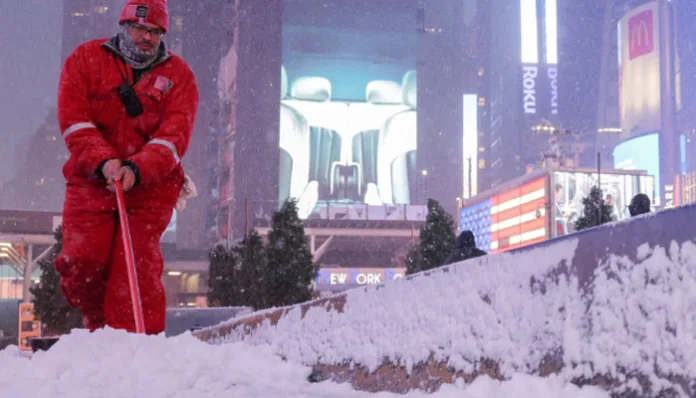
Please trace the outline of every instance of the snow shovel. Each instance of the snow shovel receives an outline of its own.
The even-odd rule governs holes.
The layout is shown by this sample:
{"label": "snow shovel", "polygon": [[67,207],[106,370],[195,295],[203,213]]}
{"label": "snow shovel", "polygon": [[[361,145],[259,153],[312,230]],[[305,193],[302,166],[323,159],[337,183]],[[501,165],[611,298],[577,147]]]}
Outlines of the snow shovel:
{"label": "snow shovel", "polygon": [[122,187],[122,183],[120,180],[115,182],[118,209],[120,218],[120,222],[122,234],[122,239],[125,251],[126,260],[131,298],[133,305],[133,311],[135,319],[136,333],[145,333],[144,321],[141,298],[138,285],[132,241],[125,203],[124,193]]}

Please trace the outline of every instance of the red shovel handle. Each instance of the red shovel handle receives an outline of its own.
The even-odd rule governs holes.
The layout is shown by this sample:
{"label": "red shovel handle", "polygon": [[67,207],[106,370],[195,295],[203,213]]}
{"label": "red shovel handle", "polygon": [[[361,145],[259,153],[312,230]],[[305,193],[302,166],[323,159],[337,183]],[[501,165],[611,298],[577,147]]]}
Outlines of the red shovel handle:
{"label": "red shovel handle", "polygon": [[121,181],[116,181],[115,184],[122,236],[123,246],[124,244],[129,283],[136,328],[136,333],[145,333],[144,320],[140,293],[137,281],[137,276],[132,242],[126,209],[124,194]]}

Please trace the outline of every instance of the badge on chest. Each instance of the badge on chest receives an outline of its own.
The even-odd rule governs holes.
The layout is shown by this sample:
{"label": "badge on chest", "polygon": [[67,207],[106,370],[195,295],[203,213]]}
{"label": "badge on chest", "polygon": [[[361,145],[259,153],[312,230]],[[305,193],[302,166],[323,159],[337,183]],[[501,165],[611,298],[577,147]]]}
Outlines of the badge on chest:
{"label": "badge on chest", "polygon": [[156,81],[155,79],[154,87],[159,90],[162,94],[164,94],[173,86],[173,82],[167,78],[162,76],[157,76]]}

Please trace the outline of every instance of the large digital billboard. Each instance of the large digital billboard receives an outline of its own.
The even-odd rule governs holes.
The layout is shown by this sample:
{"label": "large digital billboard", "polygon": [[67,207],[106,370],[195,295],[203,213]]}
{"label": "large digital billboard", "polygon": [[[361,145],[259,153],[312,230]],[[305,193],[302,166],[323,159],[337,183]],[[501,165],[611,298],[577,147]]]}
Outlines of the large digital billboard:
{"label": "large digital billboard", "polygon": [[603,191],[605,202],[612,207],[613,218],[618,221],[628,218],[628,203],[638,193],[647,193],[652,200],[655,183],[653,177],[634,172],[604,172],[599,179],[596,172],[566,169],[536,172],[508,185],[482,193],[460,209],[459,231],[469,230],[473,232],[477,243],[477,247],[491,253],[505,251],[530,245],[558,236],[566,235],[575,232],[574,224],[581,215],[584,209],[582,201],[589,193],[592,187],[599,184]]}
{"label": "large digital billboard", "polygon": [[416,1],[390,0],[355,0],[348,2],[328,2],[316,0],[285,0],[283,12],[281,84],[280,90],[279,165],[279,203],[291,197],[297,199],[301,217],[305,218],[320,213],[328,206],[411,204],[419,174],[416,168],[417,136],[417,90],[416,59],[417,50]]}
{"label": "large digital billboard", "polygon": [[632,10],[621,19],[618,26],[619,60],[619,102],[621,127],[625,134],[632,136],[660,130],[662,126],[661,103],[661,85],[662,75],[660,67],[660,47],[659,34],[658,1],[652,1]]}
{"label": "large digital billboard", "polygon": [[[614,150],[614,166],[616,169],[631,170],[646,170],[649,175],[654,177],[654,192],[650,190],[650,196],[654,198],[654,205],[659,208],[662,207],[672,207],[675,203],[667,203],[667,201],[676,199],[678,202],[679,196],[674,187],[675,181],[662,181],[660,157],[660,138],[658,133],[652,133],[629,139],[616,146]],[[686,137],[681,134],[679,156],[680,174],[686,173]],[[663,199],[659,193],[659,187],[663,187],[665,196]],[[673,196],[669,197],[670,191]]]}
{"label": "large digital billboard", "polygon": [[[659,135],[656,133],[642,136],[625,141],[614,148],[614,166],[617,169],[630,170],[646,170],[649,175],[654,177],[655,187],[660,187]],[[660,195],[655,192],[651,191],[650,196],[655,198],[654,202],[655,206],[661,206]]]}
{"label": "large digital billboard", "polygon": [[548,236],[548,217],[546,209],[547,195],[546,178],[542,177],[494,195],[485,201],[465,207],[460,210],[460,231],[471,230],[476,238],[477,247],[488,252],[493,253],[509,250],[545,240]]}
{"label": "large digital billboard", "polygon": [[[680,141],[677,113],[681,92],[678,76],[679,66],[678,47],[673,42],[676,36],[674,17],[674,7],[670,2],[650,1],[627,12],[618,23],[619,63],[619,102],[622,137],[627,139],[656,133],[655,142],[659,144],[648,149],[656,153],[646,156],[651,160],[656,180],[656,204],[662,208],[672,207],[679,202],[679,194],[674,187],[680,173]],[[641,163],[647,162],[634,157]],[[659,160],[654,163],[655,156]]]}

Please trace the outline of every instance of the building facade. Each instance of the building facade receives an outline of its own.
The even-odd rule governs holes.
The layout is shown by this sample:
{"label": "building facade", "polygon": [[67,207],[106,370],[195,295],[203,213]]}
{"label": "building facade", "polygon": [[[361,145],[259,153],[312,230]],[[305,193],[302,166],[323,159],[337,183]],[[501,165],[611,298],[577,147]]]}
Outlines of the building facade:
{"label": "building facade", "polygon": [[549,147],[550,136],[534,128],[542,124],[560,125],[558,81],[563,77],[559,75],[558,25],[557,0],[523,0],[512,2],[504,0],[492,0],[490,4],[495,12],[491,12],[490,60],[490,104],[491,124],[488,142],[489,173],[493,187],[542,165],[542,153]]}
{"label": "building facade", "polygon": [[[683,194],[682,177],[687,171],[688,148],[686,144],[690,134],[694,111],[693,95],[684,96],[694,79],[683,71],[693,69],[694,57],[684,56],[683,51],[690,51],[688,45],[684,46],[679,42],[690,39],[680,29],[688,29],[689,23],[678,16],[682,11],[687,15],[694,4],[656,0],[627,9],[617,22],[619,115],[622,141],[614,150],[614,164],[616,168],[636,169],[647,169],[649,173],[655,176],[655,204],[657,208],[669,208],[681,204]],[[630,2],[627,7],[635,5]]]}
{"label": "building facade", "polygon": [[467,2],[454,2],[445,0],[425,1],[419,3],[418,73],[419,77],[418,102],[419,107],[418,130],[418,167],[421,172],[422,183],[421,204],[431,197],[439,200],[446,210],[454,214],[461,200],[475,195],[488,187],[490,179],[487,166],[488,154],[486,150],[489,125],[489,24],[490,6],[487,0]]}

